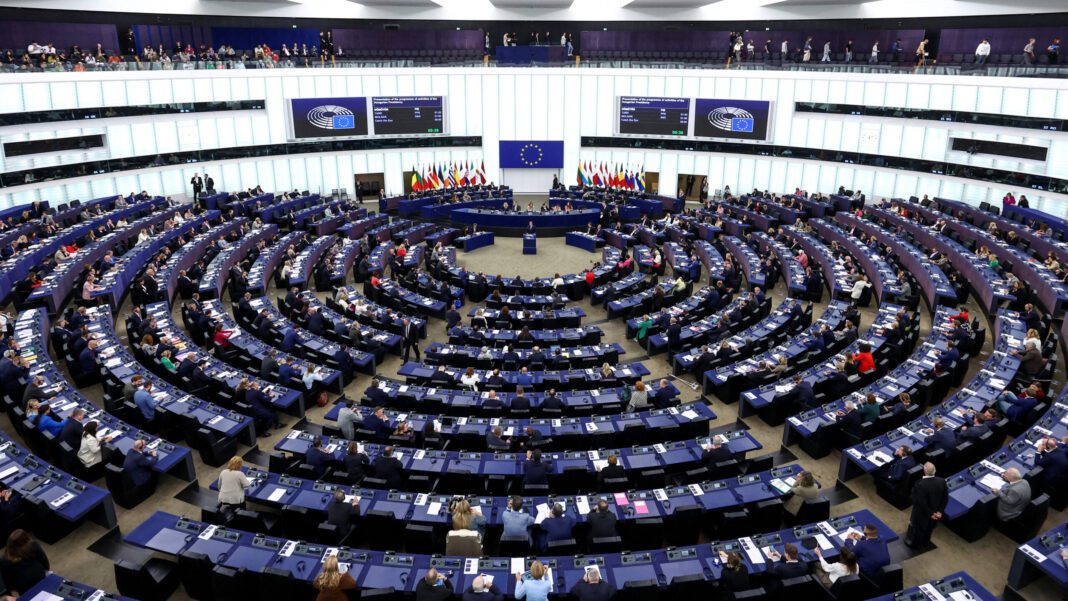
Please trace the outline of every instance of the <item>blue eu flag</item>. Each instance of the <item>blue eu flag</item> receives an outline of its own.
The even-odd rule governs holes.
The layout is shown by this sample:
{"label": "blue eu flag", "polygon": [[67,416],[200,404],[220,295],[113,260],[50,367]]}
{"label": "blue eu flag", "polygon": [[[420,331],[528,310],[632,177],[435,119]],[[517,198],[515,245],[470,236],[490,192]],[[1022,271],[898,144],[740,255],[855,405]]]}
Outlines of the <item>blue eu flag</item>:
{"label": "blue eu flag", "polygon": [[562,168],[564,159],[564,148],[563,141],[530,141],[499,141],[500,168]]}
{"label": "blue eu flag", "polygon": [[332,124],[334,129],[353,129],[355,125],[354,115],[334,115]]}
{"label": "blue eu flag", "polygon": [[735,132],[739,132],[752,133],[754,130],[754,118],[733,118],[731,124],[731,130]]}

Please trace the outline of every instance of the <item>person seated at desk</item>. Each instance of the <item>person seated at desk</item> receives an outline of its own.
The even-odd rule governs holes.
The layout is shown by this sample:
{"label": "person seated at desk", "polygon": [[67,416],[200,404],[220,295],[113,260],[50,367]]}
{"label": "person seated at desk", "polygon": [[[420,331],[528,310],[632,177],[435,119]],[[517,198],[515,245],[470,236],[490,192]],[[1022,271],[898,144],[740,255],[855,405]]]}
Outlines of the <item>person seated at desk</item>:
{"label": "person seated at desk", "polygon": [[294,357],[283,357],[278,368],[278,383],[283,386],[292,388],[294,379],[300,377],[300,369],[294,366]]}
{"label": "person seated at desk", "polygon": [[332,502],[327,506],[327,517],[326,522],[335,526],[340,537],[344,538],[348,536],[355,527],[355,522],[359,514],[359,502],[358,497],[354,495],[351,501],[347,501],[345,492],[340,488],[334,491]]}
{"label": "person seated at desk", "polygon": [[626,472],[624,468],[618,464],[618,457],[614,454],[610,454],[607,458],[607,464],[597,473],[597,482],[599,487],[603,487],[605,481],[610,479],[615,480],[622,479],[626,479]]}
{"label": "person seated at desk", "polygon": [[438,572],[435,568],[431,567],[424,576],[418,583],[415,590],[415,597],[416,601],[446,601],[452,598],[453,594],[453,585],[447,576]]}
{"label": "person seated at desk", "polygon": [[482,407],[486,409],[502,409],[504,406],[503,402],[497,395],[496,390],[491,389],[485,394],[487,394],[486,398],[482,400]]}
{"label": "person seated at desk", "polygon": [[155,475],[152,468],[158,461],[158,455],[155,450],[145,451],[146,442],[142,438],[135,442],[125,457],[122,469],[123,475],[131,488],[137,488],[154,482]]}
{"label": "person seated at desk", "polygon": [[526,599],[526,601],[547,601],[549,595],[553,590],[553,584],[548,570],[540,560],[534,560],[531,564],[529,570],[529,579],[524,572],[515,572],[516,584],[514,595],[516,599]]}
{"label": "person seated at desk", "polygon": [[878,529],[873,524],[866,524],[863,528],[863,534],[855,532],[850,534],[845,541],[846,546],[851,548],[856,557],[858,566],[861,573],[870,578],[876,577],[880,569],[891,563],[887,543],[879,537]]}
{"label": "person seated at desk", "polygon": [[538,449],[528,450],[526,454],[526,459],[523,464],[523,485],[548,485],[548,477],[549,465],[542,463],[542,452]]}
{"label": "person seated at desk", "polygon": [[933,428],[924,429],[922,432],[928,435],[928,443],[932,451],[937,450],[942,450],[947,458],[955,451],[956,441],[956,436],[952,429],[947,426],[942,418],[935,418],[932,423]]}
{"label": "person seated at desk", "polygon": [[564,506],[556,502],[551,509],[550,516],[540,524],[540,528],[545,532],[545,544],[557,541],[565,541],[573,538],[573,529],[575,525],[575,518],[565,512]]}
{"label": "person seated at desk", "polygon": [[1039,452],[1035,458],[1035,465],[1042,468],[1041,481],[1047,490],[1054,491],[1068,489],[1068,435],[1062,438],[1062,445],[1058,445],[1056,439],[1049,437],[1043,439],[1039,446]]}
{"label": "person seated at desk", "polygon": [[524,365],[520,368],[515,377],[515,384],[520,387],[525,386],[532,386],[534,382],[533,375],[529,373],[527,366]]}
{"label": "person seated at desk", "polygon": [[41,376],[36,374],[25,388],[22,398],[23,404],[27,403],[31,400],[45,401],[56,393],[45,393],[45,379]]}
{"label": "person seated at desk", "polygon": [[944,372],[952,368],[961,358],[960,352],[956,347],[956,343],[952,340],[947,341],[947,346],[946,350],[940,353],[937,363],[937,366]]}
{"label": "person seated at desk", "polygon": [[[50,564],[49,559],[40,545],[29,532],[20,528],[13,531],[8,537],[3,553],[0,557],[0,575],[7,589],[6,594],[18,596],[28,591],[47,576],[50,571]],[[16,597],[5,597],[13,599]]]}
{"label": "person seated at desk", "polygon": [[716,468],[717,464],[733,460],[734,456],[730,449],[714,436],[710,444],[703,445],[701,461],[707,468],[711,470]]}
{"label": "person seated at desk", "polygon": [[589,535],[591,539],[602,538],[610,538],[618,535],[617,526],[618,519],[615,512],[611,510],[607,501],[602,498],[590,512],[587,517],[587,523],[589,526]]}
{"label": "person seated at desk", "polygon": [[726,553],[720,550],[719,557],[723,567],[720,579],[720,587],[724,592],[731,593],[750,589],[750,581],[749,572],[747,567],[738,553],[734,552]]}
{"label": "person seated at desk", "polygon": [[562,411],[564,407],[564,402],[558,395],[555,389],[550,389],[543,398],[539,406],[539,410],[543,411]]}
{"label": "person seated at desk", "polygon": [[390,446],[385,446],[380,454],[373,462],[374,473],[375,477],[386,481],[388,488],[393,489],[398,488],[402,480],[403,466],[399,460],[394,456],[394,447]]}
{"label": "person seated at desk", "polygon": [[1021,515],[1032,499],[1032,491],[1029,482],[1021,477],[1019,471],[1015,468],[1008,468],[1000,475],[1005,484],[994,493],[998,497],[997,512],[997,518],[1004,523]]}
{"label": "person seated at desk", "polygon": [[384,440],[390,436],[393,431],[393,427],[389,423],[388,419],[385,414],[383,407],[379,406],[374,408],[373,412],[363,420],[363,428],[369,430],[374,433],[376,438],[380,440]]}
{"label": "person seated at desk", "polygon": [[346,601],[350,598],[344,591],[356,589],[357,583],[349,572],[340,573],[338,558],[334,555],[328,555],[323,561],[323,567],[313,582],[313,586],[320,591],[315,601]]}
{"label": "person seated at desk", "polygon": [[616,594],[616,587],[612,584],[602,579],[599,567],[594,566],[592,569],[586,569],[582,579],[575,583],[571,589],[570,595],[578,601],[610,601]]}
{"label": "person seated at desk", "polygon": [[310,466],[316,478],[321,478],[326,472],[329,464],[333,462],[333,456],[322,448],[322,438],[317,436],[312,441],[310,446],[306,453],[304,462]]}
{"label": "person seated at desk", "polygon": [[535,524],[535,518],[523,510],[523,498],[514,494],[508,498],[506,511],[501,516],[503,527],[502,537],[526,537],[530,542],[531,538],[530,527]]}
{"label": "person seated at desk", "polygon": [[1023,351],[1017,350],[1011,351],[1012,355],[1019,357],[1020,361],[1020,371],[1025,375],[1034,377],[1038,375],[1045,366],[1046,362],[1036,344],[1032,340],[1025,343]]}
{"label": "person seated at desk", "polygon": [[969,441],[974,443],[978,443],[982,436],[990,432],[990,429],[981,413],[973,413],[970,426],[967,422],[960,427],[957,436],[958,442]]}
{"label": "person seated at desk", "polygon": [[[103,457],[100,438],[98,436],[99,423],[96,421],[90,421],[84,426],[78,446],[77,457],[86,468],[92,468],[102,463]],[[109,443],[114,438],[111,436],[103,438],[103,443]]]}
{"label": "person seated at desk", "polygon": [[808,471],[803,471],[798,474],[794,486],[790,488],[791,497],[784,503],[784,510],[791,515],[796,515],[805,501],[816,499],[819,494],[819,490],[813,474]]}
{"label": "person seated at desk", "polygon": [[490,578],[484,574],[480,574],[471,581],[471,585],[464,592],[463,601],[504,601],[504,595],[495,582],[487,586],[487,581],[492,582]]}
{"label": "person seated at desk", "polygon": [[839,558],[837,562],[833,564],[828,564],[823,557],[821,548],[817,546],[814,550],[819,560],[819,566],[816,566],[814,573],[817,579],[828,589],[839,579],[846,576],[859,574],[859,567],[856,556],[849,546],[843,546],[839,551]]}
{"label": "person seated at desk", "polygon": [[853,355],[853,359],[857,365],[857,373],[864,374],[875,369],[875,364],[871,349],[871,344],[863,342],[858,345],[858,352]]}
{"label": "person seated at desk", "polygon": [[243,461],[240,456],[234,456],[228,462],[226,468],[221,471],[218,481],[219,485],[218,503],[220,507],[225,506],[235,509],[245,509],[245,494],[251,483],[246,474],[242,471]]}
{"label": "person seated at desk", "polygon": [[765,589],[769,592],[781,590],[783,580],[807,575],[809,571],[808,565],[798,561],[798,549],[793,543],[786,543],[781,554],[777,551],[772,551],[769,556],[773,563],[767,569],[765,580]]}
{"label": "person seated at desk", "polygon": [[54,437],[59,438],[67,420],[58,419],[52,408],[49,404],[41,404],[38,409],[38,413],[33,419],[33,426],[40,431],[49,433]]}
{"label": "person seated at desk", "polygon": [[83,421],[87,412],[82,407],[76,407],[70,414],[67,419],[63,421],[63,425],[58,438],[59,443],[67,443],[73,449],[79,449],[81,441],[80,441],[83,430]]}
{"label": "person seated at desk", "polygon": [[397,423],[390,437],[389,438],[391,442],[399,443],[403,443],[407,445],[414,445],[416,442],[416,433],[413,429],[411,422],[405,421],[397,422]]}
{"label": "person seated at desk", "polygon": [[264,436],[269,435],[271,428],[280,428],[282,425],[275,410],[270,405],[267,395],[260,388],[260,384],[256,381],[252,381],[246,386],[244,402],[251,407],[252,416],[255,421],[258,433]]}
{"label": "person seated at desk", "polygon": [[477,532],[480,541],[484,539],[487,525],[487,521],[479,507],[474,507],[465,499],[462,498],[453,502],[450,513],[451,513],[452,527],[453,530],[471,530]]}
{"label": "person seated at desk", "polygon": [[1033,392],[1029,388],[1021,391],[1015,394],[1008,390],[1002,391],[998,396],[995,402],[996,407],[1007,417],[1014,421],[1019,421],[1025,416],[1038,404],[1039,400],[1036,396],[1033,396]]}
{"label": "person seated at desk", "polygon": [[507,450],[509,447],[508,443],[504,439],[504,428],[499,426],[495,426],[486,433],[486,448],[490,450]]}
{"label": "person seated at desk", "polygon": [[522,385],[518,385],[516,389],[515,395],[512,397],[509,408],[512,413],[525,414],[529,412],[531,407],[530,401],[524,394],[524,389]]}
{"label": "person seated at desk", "polygon": [[900,445],[894,452],[894,459],[877,472],[877,476],[889,482],[900,482],[906,477],[909,471],[917,465],[912,449],[909,445]]}
{"label": "person seated at desk", "polygon": [[877,397],[874,393],[868,392],[865,398],[865,401],[858,409],[862,419],[862,423],[874,423],[877,419],[880,413],[880,408]]}
{"label": "person seated at desk", "polygon": [[896,398],[897,403],[892,403],[889,401],[883,404],[883,411],[898,416],[902,415],[907,413],[913,405],[912,403],[911,396],[906,392],[900,392]]}
{"label": "person seated at desk", "polygon": [[653,405],[659,409],[664,409],[671,405],[676,396],[680,394],[680,391],[668,381],[669,380],[665,378],[660,380],[659,387],[654,393],[652,399]]}
{"label": "person seated at desk", "polygon": [[358,423],[362,423],[363,417],[361,413],[355,408],[355,401],[350,398],[345,398],[343,406],[339,411],[337,419],[338,427],[345,438],[352,441],[355,437],[355,430]]}
{"label": "person seated at desk", "polygon": [[860,436],[864,422],[862,414],[857,410],[853,401],[846,401],[842,410],[836,411],[835,416],[836,421],[840,426],[843,432],[856,436]]}
{"label": "person seated at desk", "polygon": [[355,442],[349,442],[346,453],[343,459],[343,463],[350,482],[354,484],[358,483],[363,480],[369,465],[369,460],[366,454],[361,451],[359,443]]}

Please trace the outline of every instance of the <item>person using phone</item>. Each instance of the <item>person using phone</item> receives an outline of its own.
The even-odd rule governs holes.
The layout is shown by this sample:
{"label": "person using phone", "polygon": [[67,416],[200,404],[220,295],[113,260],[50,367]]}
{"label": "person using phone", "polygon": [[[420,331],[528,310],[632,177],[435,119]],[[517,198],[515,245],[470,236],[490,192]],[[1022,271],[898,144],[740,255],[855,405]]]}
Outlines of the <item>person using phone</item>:
{"label": "person using phone", "polygon": [[415,590],[416,601],[445,601],[451,598],[453,593],[453,587],[451,582],[445,575],[440,573],[434,568],[430,568],[422,579],[418,583]]}
{"label": "person using phone", "polygon": [[515,576],[517,582],[514,595],[516,599],[527,599],[527,601],[547,601],[548,595],[552,590],[552,582],[547,568],[540,561],[536,560],[531,563],[529,571],[525,572],[517,572]]}

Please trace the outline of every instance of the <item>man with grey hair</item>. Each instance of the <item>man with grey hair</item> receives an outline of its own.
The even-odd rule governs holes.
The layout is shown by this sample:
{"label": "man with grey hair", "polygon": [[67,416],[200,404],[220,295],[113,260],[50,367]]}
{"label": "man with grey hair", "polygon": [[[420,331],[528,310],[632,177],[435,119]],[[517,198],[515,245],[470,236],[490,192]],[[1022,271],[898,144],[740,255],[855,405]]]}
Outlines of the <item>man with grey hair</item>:
{"label": "man with grey hair", "polygon": [[571,596],[580,601],[608,601],[613,598],[616,592],[614,585],[601,579],[600,569],[594,566],[589,569],[587,569],[583,578],[574,585],[570,591]]}
{"label": "man with grey hair", "polygon": [[1009,521],[1021,515],[1026,507],[1031,502],[1032,494],[1029,482],[1022,478],[1017,468],[1009,468],[1000,475],[1006,484],[994,493],[998,496],[997,516],[1000,521]]}
{"label": "man with grey hair", "polygon": [[944,479],[936,476],[936,466],[930,462],[926,462],[923,467],[924,476],[913,486],[911,497],[913,503],[909,526],[905,542],[911,547],[922,549],[930,545],[930,539],[934,529],[943,516],[943,512],[948,502],[948,488]]}
{"label": "man with grey hair", "polygon": [[497,585],[487,575],[479,575],[474,579],[469,587],[464,593],[462,597],[463,601],[503,601],[504,597]]}

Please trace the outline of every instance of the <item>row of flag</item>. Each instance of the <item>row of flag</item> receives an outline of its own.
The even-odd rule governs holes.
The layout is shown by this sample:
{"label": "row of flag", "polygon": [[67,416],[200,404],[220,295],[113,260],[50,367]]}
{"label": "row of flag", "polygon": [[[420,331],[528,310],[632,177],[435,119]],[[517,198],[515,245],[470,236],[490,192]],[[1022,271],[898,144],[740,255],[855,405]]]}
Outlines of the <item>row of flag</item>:
{"label": "row of flag", "polygon": [[411,189],[416,192],[449,188],[457,188],[487,183],[484,161],[477,167],[468,161],[458,163],[434,165],[428,165],[420,169],[412,166]]}
{"label": "row of flag", "polygon": [[581,186],[617,188],[644,192],[646,188],[644,166],[639,169],[629,169],[621,165],[614,166],[603,163],[599,164],[587,161],[579,163],[576,181]]}

